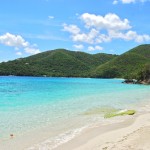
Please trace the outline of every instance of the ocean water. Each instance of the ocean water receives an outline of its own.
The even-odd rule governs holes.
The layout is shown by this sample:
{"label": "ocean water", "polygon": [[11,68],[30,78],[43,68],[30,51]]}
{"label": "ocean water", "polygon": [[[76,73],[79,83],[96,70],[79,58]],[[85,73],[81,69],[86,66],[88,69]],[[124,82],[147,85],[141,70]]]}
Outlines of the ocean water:
{"label": "ocean water", "polygon": [[74,135],[79,133],[83,128],[87,126],[92,122],[96,122],[101,121],[103,117],[103,113],[100,114],[84,115],[88,112],[93,112],[94,110],[106,108],[124,109],[133,108],[140,109],[141,104],[149,103],[150,99],[150,86],[130,84],[122,84],[122,79],[111,79],[69,78],[55,78],[33,77],[7,77],[0,77],[0,139],[10,139],[9,134],[14,134],[15,136],[19,136],[36,129],[38,130],[41,128],[48,127],[51,132],[48,143],[50,145],[51,141],[51,149],[64,142],[74,137]]}

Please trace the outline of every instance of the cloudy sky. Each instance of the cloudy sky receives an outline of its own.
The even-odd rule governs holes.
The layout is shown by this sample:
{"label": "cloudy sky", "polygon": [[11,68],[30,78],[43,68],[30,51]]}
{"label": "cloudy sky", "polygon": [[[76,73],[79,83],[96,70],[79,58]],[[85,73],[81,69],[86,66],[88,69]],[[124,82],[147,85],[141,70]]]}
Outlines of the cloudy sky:
{"label": "cloudy sky", "polygon": [[90,53],[110,53],[121,54],[126,51],[136,46],[141,44],[150,43],[150,0],[1,0],[0,9],[0,62],[15,59],[20,57],[24,57],[48,50],[63,48],[76,51],[82,51]]}

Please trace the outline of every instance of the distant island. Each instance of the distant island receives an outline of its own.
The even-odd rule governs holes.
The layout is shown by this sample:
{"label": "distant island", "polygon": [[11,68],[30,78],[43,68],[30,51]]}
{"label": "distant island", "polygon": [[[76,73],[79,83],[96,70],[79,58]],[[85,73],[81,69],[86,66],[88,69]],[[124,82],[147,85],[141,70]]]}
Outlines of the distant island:
{"label": "distant island", "polygon": [[150,44],[144,44],[146,45],[141,45],[134,48],[126,52],[121,55],[105,54],[106,53],[90,54],[86,53],[77,51],[78,52],[61,49],[51,50],[24,58],[17,59],[12,61],[4,62],[0,63],[0,76],[6,76],[10,75],[19,76],[30,76],[65,77],[80,77],[103,78],[115,78],[136,79],[140,83],[150,84]]}

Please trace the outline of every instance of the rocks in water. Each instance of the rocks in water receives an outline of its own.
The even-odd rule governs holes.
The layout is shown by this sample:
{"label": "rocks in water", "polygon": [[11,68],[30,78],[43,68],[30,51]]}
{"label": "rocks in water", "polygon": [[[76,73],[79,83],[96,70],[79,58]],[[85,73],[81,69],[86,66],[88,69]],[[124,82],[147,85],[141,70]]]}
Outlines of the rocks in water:
{"label": "rocks in water", "polygon": [[146,79],[148,80],[140,80],[136,83],[141,84],[150,85],[150,79]]}
{"label": "rocks in water", "polygon": [[133,79],[125,79],[122,83],[132,84],[136,84],[137,82],[137,80]]}
{"label": "rocks in water", "polygon": [[132,84],[141,84],[150,85],[150,79],[146,80],[140,80],[130,79],[126,79],[121,83]]}

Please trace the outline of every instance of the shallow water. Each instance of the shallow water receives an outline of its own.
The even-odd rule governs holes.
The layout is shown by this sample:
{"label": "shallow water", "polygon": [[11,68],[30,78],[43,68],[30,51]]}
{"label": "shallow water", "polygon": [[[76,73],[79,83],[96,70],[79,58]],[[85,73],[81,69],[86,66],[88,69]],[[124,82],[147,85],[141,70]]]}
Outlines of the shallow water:
{"label": "shallow water", "polygon": [[[150,86],[130,84],[122,84],[122,79],[100,79],[66,78],[53,78],[31,77],[0,77],[0,138],[5,139],[9,138],[9,135],[12,133],[17,136],[33,130],[42,128],[47,126],[51,128],[53,133],[51,139],[55,134],[55,139],[58,133],[58,137],[64,134],[62,131],[68,132],[68,137],[72,137],[74,133],[78,133],[81,129],[89,125],[89,123],[99,121],[103,118],[103,111],[100,111],[105,108],[109,109],[126,109],[130,108],[132,109],[136,108],[140,109],[139,103],[140,104],[147,102],[145,101],[149,102],[150,92]],[[88,111],[88,115],[86,114]]]}

